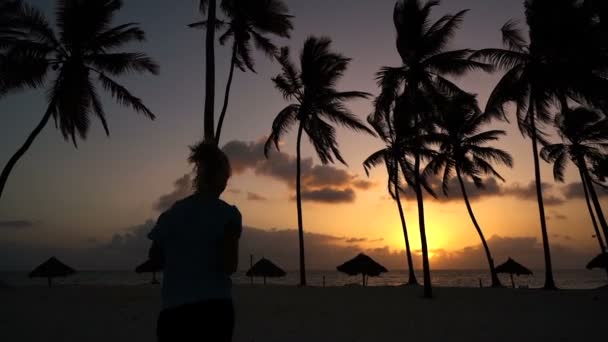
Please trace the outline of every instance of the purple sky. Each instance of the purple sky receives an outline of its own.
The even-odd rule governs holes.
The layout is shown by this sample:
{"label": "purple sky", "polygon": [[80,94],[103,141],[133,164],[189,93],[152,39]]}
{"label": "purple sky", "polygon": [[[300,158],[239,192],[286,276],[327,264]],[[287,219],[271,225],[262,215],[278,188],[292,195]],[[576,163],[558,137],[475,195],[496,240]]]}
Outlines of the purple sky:
{"label": "purple sky", "polygon": [[[132,48],[145,51],[161,64],[161,76],[127,77],[122,81],[152,109],[159,118],[153,122],[105,100],[112,137],[106,139],[100,124],[94,121],[89,138],[76,149],[64,140],[52,124],[48,126],[16,168],[0,202],[0,244],[43,245],[53,249],[99,243],[157,216],[156,205],[160,197],[174,191],[173,183],[190,170],[186,162],[187,146],[201,138],[204,85],[203,32],[186,28],[186,24],[199,20],[195,1],[145,1],[127,0],[115,23],[138,21],[148,34],[148,42]],[[399,66],[399,59],[395,49],[392,16],[393,0],[359,0],[305,1],[287,0],[294,18],[295,30],[290,41],[276,41],[297,51],[308,35],[326,35],[334,39],[333,48],[354,59],[339,86],[343,90],[360,90],[378,94],[373,76],[380,66]],[[308,231],[336,236],[360,237],[377,242],[361,245],[366,248],[387,246],[397,251],[402,240],[392,202],[383,199],[386,179],[382,170],[373,171],[371,181],[376,185],[370,189],[352,188],[352,200],[342,204],[308,203],[304,209]],[[506,129],[510,135],[497,145],[515,155],[516,168],[502,171],[508,181],[496,196],[478,201],[480,219],[491,223],[487,235],[537,237],[539,232],[535,203],[524,196],[513,195],[516,188],[521,195],[532,179],[530,143],[522,138],[514,125],[494,124],[495,128]],[[270,78],[279,72],[278,64],[269,62],[261,53],[255,53],[257,74],[236,72],[222,144],[232,141],[253,143],[267,135],[273,118],[287,104],[273,88]],[[249,166],[232,180],[226,199],[239,205],[244,214],[245,224],[263,229],[295,227],[295,205],[290,199],[292,191],[288,181]],[[499,28],[509,19],[523,17],[523,0],[449,0],[434,10],[437,16],[467,8],[471,9],[453,44],[453,48],[497,47],[501,45]],[[3,117],[0,138],[0,163],[4,164],[40,119],[45,109],[44,91],[28,91],[0,99],[0,112]],[[431,204],[427,212],[431,226],[430,239],[435,249],[456,249],[479,243],[461,202]],[[580,249],[595,245],[582,201],[574,201],[549,208],[550,224],[558,236],[576,236],[560,242]],[[335,166],[353,182],[366,179],[360,162],[382,145],[375,139],[339,130],[339,142],[350,168]],[[472,74],[456,81],[465,89],[477,93],[483,106],[499,75]],[[228,69],[229,49],[221,46],[217,51],[217,104],[222,96]],[[370,101],[359,101],[351,104],[353,111],[363,119],[372,110]],[[35,0],[33,4],[52,14],[53,1]],[[285,142],[283,152],[293,156],[295,143],[292,134]],[[543,164],[544,182],[553,183],[550,168]],[[30,226],[11,227],[8,222],[31,222]],[[576,174],[569,169],[567,183],[577,182]],[[312,150],[305,143],[304,157],[313,157]],[[561,188],[554,187],[555,196],[561,196]],[[411,229],[417,229],[417,223],[412,220]],[[370,213],[383,216],[375,220]],[[315,157],[310,163],[319,164]]]}

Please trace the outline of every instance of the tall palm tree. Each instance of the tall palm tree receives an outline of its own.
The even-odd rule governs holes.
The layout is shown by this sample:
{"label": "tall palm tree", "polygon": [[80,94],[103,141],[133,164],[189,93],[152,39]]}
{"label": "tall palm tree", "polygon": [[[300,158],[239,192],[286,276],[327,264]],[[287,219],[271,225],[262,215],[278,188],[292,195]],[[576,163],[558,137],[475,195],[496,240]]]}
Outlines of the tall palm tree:
{"label": "tall palm tree", "polygon": [[215,33],[217,25],[217,0],[200,0],[199,9],[202,15],[208,14],[207,15],[206,46],[205,53],[206,57],[205,90],[204,120],[204,124],[203,128],[205,141],[215,141],[214,107],[215,103]]}
{"label": "tall palm tree", "polygon": [[[0,197],[12,170],[52,117],[66,140],[70,138],[76,147],[78,138],[86,139],[90,124],[91,116],[99,118],[108,136],[109,130],[104,109],[100,100],[94,79],[119,103],[143,114],[150,119],[154,118],[153,113],[136,97],[123,86],[116,82],[112,77],[133,73],[158,73],[158,65],[143,53],[117,52],[117,49],[134,41],[143,41],[146,35],[136,24],[130,23],[111,27],[114,16],[122,8],[122,0],[62,0],[57,3],[57,34],[51,27],[41,12],[28,6],[24,8],[25,13],[23,20],[27,36],[10,48],[1,70],[13,70],[14,72],[0,73],[1,81],[8,89],[20,88],[29,83],[39,84],[54,71],[55,77],[48,85],[48,106],[40,122],[31,133],[22,147],[13,155],[4,168],[0,177]],[[32,65],[37,66],[33,71],[23,67]],[[24,82],[22,71],[28,76]]]}
{"label": "tall palm tree", "polygon": [[539,122],[546,122],[550,120],[550,107],[552,96],[553,85],[548,84],[548,68],[543,63],[541,58],[534,55],[520,30],[516,28],[516,22],[510,20],[501,29],[506,49],[486,49],[480,50],[473,54],[471,58],[489,62],[505,70],[505,74],[498,83],[489,98],[486,107],[486,113],[507,119],[505,108],[507,103],[512,102],[516,103],[516,110],[517,122],[521,132],[531,138],[533,155],[536,190],[544,252],[545,270],[545,289],[556,289],[553,275],[549,240],[547,230],[546,218],[542,193],[538,146],[538,141],[544,142],[542,136],[537,127]]}
{"label": "tall palm tree", "polygon": [[[582,107],[569,110],[556,117],[555,125],[562,142],[545,146],[541,151],[541,157],[546,161],[553,164],[553,171],[554,177],[558,182],[563,182],[565,169],[568,160],[572,161],[579,170],[582,184],[585,188],[585,193],[590,195],[599,222],[605,237],[608,237],[608,226],[596,193],[588,165],[601,160],[608,149],[608,119],[598,112]],[[597,235],[601,242],[601,235],[598,230]]]}
{"label": "tall palm tree", "polygon": [[491,253],[481,228],[475,216],[469,199],[463,177],[471,178],[478,188],[483,188],[483,181],[482,176],[496,177],[503,181],[505,180],[494,168],[492,164],[500,164],[513,167],[513,160],[510,154],[497,148],[486,146],[488,142],[496,141],[502,136],[506,135],[506,131],[498,130],[482,130],[488,121],[488,117],[481,112],[474,97],[465,95],[452,98],[448,100],[442,112],[442,116],[437,122],[440,130],[435,137],[440,143],[440,151],[428,164],[425,172],[438,174],[443,170],[442,181],[442,186],[444,194],[448,195],[449,183],[455,174],[458,180],[464,201],[472,222],[481,240],[486,256],[490,270],[492,287],[502,287],[497,275]]}
{"label": "tall palm tree", "polygon": [[[228,40],[232,38],[232,53],[230,69],[226,87],[223,106],[219,118],[215,135],[215,139],[219,143],[224,120],[226,114],[235,67],[239,68],[243,72],[250,71],[255,72],[253,59],[251,55],[252,41],[257,49],[261,50],[269,57],[274,58],[277,49],[273,42],[266,35],[270,34],[289,39],[293,27],[287,7],[282,0],[223,0],[220,6],[227,17],[227,29],[220,37],[220,42],[223,46]],[[206,27],[206,21],[190,25],[190,27]]]}
{"label": "tall palm tree", "polygon": [[[397,142],[394,129],[392,125],[393,120],[389,118],[388,120],[374,120],[373,116],[369,116],[368,120],[380,138],[385,142],[386,146],[370,155],[363,163],[365,171],[369,177],[370,169],[384,162],[388,177],[388,191],[391,197],[397,204],[401,222],[405,243],[406,258],[408,266],[408,285],[419,285],[416,278],[405,217],[401,201],[401,195],[402,191],[401,186],[400,166],[404,163],[403,159],[406,155],[402,145]],[[407,177],[405,183],[413,184],[411,177]],[[407,168],[402,174],[411,176]]]}
{"label": "tall palm tree", "polygon": [[509,21],[503,26],[502,32],[505,49],[485,49],[477,52],[470,58],[489,62],[506,71],[488,100],[486,112],[506,118],[505,104],[513,102],[516,106],[516,116],[519,127],[523,134],[531,138],[536,189],[545,261],[545,289],[555,289],[546,220],[542,193],[538,143],[546,143],[539,126],[551,120],[551,110],[557,106],[561,107],[562,112],[566,112],[570,102],[590,104],[606,110],[605,94],[608,89],[608,80],[604,77],[606,66],[605,50],[600,42],[598,31],[592,19],[584,9],[580,2],[575,0],[525,0],[526,20],[529,27],[529,43],[517,26],[515,21]]}
{"label": "tall palm tree", "polygon": [[[448,94],[462,93],[461,89],[445,77],[452,76],[461,76],[474,69],[491,70],[488,65],[468,58],[473,51],[468,49],[454,50],[447,50],[448,44],[463,20],[466,10],[453,15],[446,15],[433,22],[431,20],[431,10],[441,2],[429,1],[424,3],[420,0],[400,0],[395,5],[393,19],[397,33],[396,45],[403,64],[398,67],[383,67],[377,75],[378,82],[382,90],[376,101],[375,118],[382,118],[392,111],[396,112],[394,118],[398,141],[404,137],[400,132],[404,127],[414,127],[421,128],[420,123],[429,122],[435,111],[434,104],[438,98]],[[432,298],[432,292],[424,216],[424,211],[421,176],[421,156],[416,156],[414,162],[414,189],[417,197],[423,261],[425,297]]]}
{"label": "tall palm tree", "polygon": [[288,47],[283,47],[277,59],[282,68],[282,73],[272,79],[275,85],[285,99],[296,101],[280,111],[273,123],[271,133],[265,145],[265,152],[266,158],[273,143],[278,151],[280,140],[289,130],[293,124],[298,123],[296,155],[297,159],[296,190],[299,242],[300,285],[305,287],[306,281],[301,188],[301,139],[304,131],[309,138],[321,162],[325,164],[334,162],[334,158],[346,165],[346,163],[340,153],[336,139],[336,130],[327,120],[346,128],[359,132],[375,134],[368,128],[349,110],[345,106],[346,101],[359,98],[368,98],[370,94],[358,91],[348,91],[342,92],[335,89],[336,83],[343,75],[347,68],[350,59],[330,50],[331,39],[327,38],[310,37],[305,42],[300,57],[300,66],[299,70],[291,61]]}

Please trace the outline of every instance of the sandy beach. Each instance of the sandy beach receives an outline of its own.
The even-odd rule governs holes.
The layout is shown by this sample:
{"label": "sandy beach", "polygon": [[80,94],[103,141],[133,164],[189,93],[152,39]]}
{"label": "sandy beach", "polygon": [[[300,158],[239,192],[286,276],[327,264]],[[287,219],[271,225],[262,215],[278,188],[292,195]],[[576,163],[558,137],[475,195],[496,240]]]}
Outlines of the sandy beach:
{"label": "sandy beach", "polygon": [[[608,290],[574,290],[551,292],[537,290],[442,288],[436,289],[436,299],[422,300],[420,288],[375,287],[369,288],[343,287],[323,288],[269,287],[243,287],[235,288],[235,300],[237,319],[234,341],[409,341],[414,340],[441,341],[581,341],[603,336],[607,317]],[[114,342],[154,341],[155,320],[159,309],[159,286],[106,287],[94,286],[59,286],[51,289],[43,287],[26,287],[0,291],[0,340],[5,341],[110,341]]]}

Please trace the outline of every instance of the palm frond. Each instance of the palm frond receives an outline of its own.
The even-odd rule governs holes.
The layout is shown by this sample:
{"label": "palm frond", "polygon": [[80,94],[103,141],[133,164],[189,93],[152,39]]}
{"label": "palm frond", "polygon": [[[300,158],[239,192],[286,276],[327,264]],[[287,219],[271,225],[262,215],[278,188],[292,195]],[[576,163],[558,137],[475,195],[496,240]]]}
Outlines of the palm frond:
{"label": "palm frond", "polygon": [[155,75],[159,74],[159,68],[158,64],[144,53],[103,53],[101,54],[94,54],[86,57],[89,62],[96,68],[103,72],[106,72],[116,76],[131,72],[135,72],[139,73],[148,72]]}
{"label": "palm frond", "polygon": [[113,80],[102,73],[98,73],[98,78],[102,85],[104,90],[108,91],[117,102],[123,105],[130,107],[137,112],[142,113],[146,116],[151,119],[155,119],[155,115],[144,105],[141,99],[134,96],[123,86]]}
{"label": "palm frond", "polygon": [[293,104],[284,108],[277,116],[274,120],[272,126],[272,130],[271,135],[268,139],[265,147],[265,155],[268,156],[270,146],[268,142],[273,142],[277,150],[280,150],[279,145],[282,135],[287,134],[292,124],[293,124],[297,121],[297,117],[300,107],[301,106]]}
{"label": "palm frond", "polygon": [[386,161],[387,149],[382,149],[373,153],[364,160],[363,165],[366,175],[369,176],[370,174],[370,170],[375,167],[379,164]]}
{"label": "palm frond", "polygon": [[520,52],[524,52],[527,46],[527,42],[523,35],[523,33],[518,27],[517,29],[518,21],[516,20],[510,20],[506,23],[505,23],[501,29],[503,43],[509,50]]}

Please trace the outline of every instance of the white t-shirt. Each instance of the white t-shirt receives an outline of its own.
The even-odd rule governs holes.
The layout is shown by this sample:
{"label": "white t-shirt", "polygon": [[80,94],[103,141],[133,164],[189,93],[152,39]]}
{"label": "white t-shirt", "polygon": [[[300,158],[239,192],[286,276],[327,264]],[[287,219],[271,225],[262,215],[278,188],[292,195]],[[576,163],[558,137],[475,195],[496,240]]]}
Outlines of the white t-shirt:
{"label": "white t-shirt", "polygon": [[161,215],[152,231],[148,234],[148,238],[156,242],[162,249],[164,257],[164,264],[162,290],[163,309],[211,299],[231,298],[231,281],[230,276],[224,272],[224,263],[223,242],[226,229],[237,229],[236,233],[240,236],[242,229],[242,218],[238,209],[217,198],[207,197],[203,195],[196,194],[177,202],[168,210]]}

